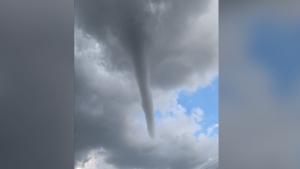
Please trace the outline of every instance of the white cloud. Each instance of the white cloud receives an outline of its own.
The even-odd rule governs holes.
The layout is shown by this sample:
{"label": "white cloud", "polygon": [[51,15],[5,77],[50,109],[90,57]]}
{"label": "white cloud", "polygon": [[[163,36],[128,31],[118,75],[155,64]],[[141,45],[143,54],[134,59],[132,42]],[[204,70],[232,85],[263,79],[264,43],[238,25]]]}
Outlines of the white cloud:
{"label": "white cloud", "polygon": [[219,126],[219,124],[215,124],[213,125],[207,129],[207,135],[210,136],[214,129],[218,128]]}
{"label": "white cloud", "polygon": [[105,150],[101,149],[99,150],[94,150],[88,153],[90,154],[87,155],[88,160],[84,163],[78,163],[75,167],[75,169],[100,169],[98,168],[105,169],[116,169],[115,167],[111,165],[106,163],[105,158],[105,154],[106,154]]}

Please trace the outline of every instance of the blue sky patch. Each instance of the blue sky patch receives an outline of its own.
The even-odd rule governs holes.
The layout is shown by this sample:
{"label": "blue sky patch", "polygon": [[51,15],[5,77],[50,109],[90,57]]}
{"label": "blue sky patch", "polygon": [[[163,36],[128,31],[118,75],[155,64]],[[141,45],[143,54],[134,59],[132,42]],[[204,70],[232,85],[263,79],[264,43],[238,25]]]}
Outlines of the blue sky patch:
{"label": "blue sky patch", "polygon": [[[206,134],[206,130],[213,125],[219,123],[218,120],[218,77],[216,77],[212,82],[211,84],[204,88],[199,88],[196,92],[192,93],[186,92],[188,91],[183,91],[179,92],[179,95],[177,100],[179,104],[183,106],[187,111],[187,112],[189,116],[193,109],[198,108],[202,109],[204,113],[202,123],[201,121],[202,130],[198,132],[196,132],[196,136],[203,132]],[[212,133],[212,135],[218,133],[218,129],[214,129]]]}

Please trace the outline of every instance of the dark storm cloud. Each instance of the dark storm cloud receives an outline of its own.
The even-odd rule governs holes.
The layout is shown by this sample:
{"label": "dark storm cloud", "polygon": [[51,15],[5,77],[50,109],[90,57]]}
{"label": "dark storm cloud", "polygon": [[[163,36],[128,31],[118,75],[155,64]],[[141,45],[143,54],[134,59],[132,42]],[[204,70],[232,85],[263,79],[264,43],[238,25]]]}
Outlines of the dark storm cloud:
{"label": "dark storm cloud", "polygon": [[[178,0],[166,1],[134,1],[130,0],[120,1],[105,1],[75,1],[75,19],[76,27],[93,36],[101,43],[105,46],[106,58],[109,63],[109,68],[114,70],[134,72],[134,67],[130,59],[130,52],[139,50],[131,46],[135,43],[140,49],[140,51],[146,59],[149,70],[150,84],[157,87],[165,89],[181,86],[183,83],[192,85],[194,76],[200,81],[204,81],[204,76],[213,72],[217,69],[217,64],[218,60],[217,53],[217,36],[215,33],[217,29],[214,24],[216,19],[212,19],[207,21],[202,21],[201,19],[208,9],[208,0],[191,0],[183,2]],[[134,26],[136,30],[136,34],[128,33],[129,28]]]}
{"label": "dark storm cloud", "polygon": [[[207,1],[191,0],[183,3],[180,1],[135,1],[131,0],[117,1],[111,1],[104,0],[100,1],[76,1],[75,6],[75,18],[76,26],[91,35],[106,46],[108,53],[111,53],[108,58],[113,69],[125,69],[125,71],[133,71],[137,80],[142,100],[142,106],[146,116],[149,134],[154,137],[154,126],[153,103],[149,86],[150,81],[159,87],[168,88],[168,86],[177,86],[184,81],[191,81],[192,72],[199,70],[201,72],[216,63],[212,48],[204,45],[199,48],[195,46],[198,41],[185,46],[179,42],[185,39],[180,39],[185,30],[187,29],[189,24],[197,21],[197,17],[201,16],[208,3]],[[164,64],[174,64],[173,68]],[[189,55],[183,59],[181,55]],[[149,68],[151,80],[149,79]]]}

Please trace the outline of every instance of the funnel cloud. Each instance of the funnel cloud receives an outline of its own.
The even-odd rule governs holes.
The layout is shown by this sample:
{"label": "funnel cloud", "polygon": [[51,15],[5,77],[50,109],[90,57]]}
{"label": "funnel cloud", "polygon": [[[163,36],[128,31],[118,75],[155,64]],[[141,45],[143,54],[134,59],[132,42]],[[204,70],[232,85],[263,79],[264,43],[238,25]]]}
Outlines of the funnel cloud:
{"label": "funnel cloud", "polygon": [[153,139],[155,135],[154,126],[154,120],[153,103],[151,93],[149,87],[149,79],[147,66],[145,58],[144,46],[145,42],[146,35],[139,24],[139,22],[133,19],[133,16],[130,17],[127,23],[127,28],[124,29],[125,33],[125,39],[124,37],[123,42],[125,49],[127,49],[134,68],[135,75],[139,89],[140,94],[142,102],[142,107],[145,114],[149,136]]}
{"label": "funnel cloud", "polygon": [[[150,15],[149,11],[145,10],[146,5],[145,1],[134,1],[130,0],[118,1],[113,1],[104,0],[100,1],[94,1],[90,2],[76,1],[78,23],[79,27],[86,31],[89,34],[93,35],[101,42],[105,41],[105,44],[111,48],[118,46],[123,51],[109,59],[120,56],[123,58],[115,58],[120,60],[124,59],[129,61],[134,71],[135,77],[138,85],[142,103],[142,107],[146,117],[148,132],[152,139],[154,136],[154,122],[153,103],[149,86],[149,75],[145,58],[145,53],[144,49],[147,47],[149,38],[145,28],[147,22]],[[89,5],[93,4],[94,8]],[[85,8],[93,8],[88,10]],[[81,18],[85,16],[85,20]],[[96,21],[102,22],[100,24]]]}

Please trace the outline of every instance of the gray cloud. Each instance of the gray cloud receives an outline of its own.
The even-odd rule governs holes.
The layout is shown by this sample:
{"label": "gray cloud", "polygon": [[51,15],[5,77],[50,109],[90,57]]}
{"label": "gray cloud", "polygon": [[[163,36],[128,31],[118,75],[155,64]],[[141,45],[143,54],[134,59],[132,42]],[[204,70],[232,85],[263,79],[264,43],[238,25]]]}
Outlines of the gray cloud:
{"label": "gray cloud", "polygon": [[[210,138],[204,137],[196,138],[190,134],[198,130],[195,120],[184,115],[184,110],[179,107],[173,108],[172,111],[179,109],[177,120],[165,118],[163,122],[156,122],[157,128],[156,139],[151,141],[145,134],[146,128],[145,121],[139,113],[143,110],[140,105],[141,100],[139,90],[153,94],[154,110],[170,111],[171,101],[176,103],[176,94],[171,93],[179,89],[194,89],[200,85],[206,86],[217,73],[217,5],[212,10],[209,1],[190,0],[183,3],[179,1],[104,1],[75,1],[75,79],[76,104],[75,121],[75,131],[76,165],[85,168],[92,168],[99,165],[109,168],[120,168],[124,169],[139,168],[147,169],[154,168],[160,169],[169,168],[194,168],[206,162],[208,158],[217,156],[217,138]],[[140,56],[143,56],[144,65],[141,64]],[[102,153],[95,153],[98,149]]]}
{"label": "gray cloud", "polygon": [[[206,8],[208,2],[195,0],[183,3],[179,1],[134,1],[130,0],[124,1],[80,1],[76,2],[76,19],[78,27],[90,34],[106,45],[111,55],[107,58],[111,61],[110,64],[118,70],[121,60],[132,66],[128,67],[132,72],[132,67],[137,80],[142,100],[142,106],[146,116],[149,134],[153,137],[154,133],[154,125],[153,104],[149,87],[148,66],[151,70],[151,79],[154,83],[156,79],[160,80],[158,85],[163,86],[177,85],[181,83],[180,81],[189,80],[187,75],[191,76],[196,66],[203,70],[203,67],[212,64],[216,60],[213,60],[211,48],[205,49],[207,46],[201,46],[199,51],[195,45],[198,41],[194,44],[188,43],[193,47],[184,46],[187,44],[180,44],[183,39],[179,39],[186,29],[187,25],[193,23],[203,13]],[[194,57],[188,60],[179,55],[186,55]],[[158,14],[153,14],[154,10],[159,10]],[[164,64],[174,64],[173,68]],[[210,35],[202,35],[210,37]],[[208,60],[204,60],[206,56]],[[183,64],[177,62],[185,62]],[[204,55],[200,57],[197,55]]]}
{"label": "gray cloud", "polygon": [[97,72],[98,65],[88,60],[76,58],[76,89],[75,139],[76,157],[77,165],[84,161],[89,162],[88,154],[97,149],[103,149],[108,152],[105,154],[104,163],[113,165],[119,168],[177,168],[193,168],[205,162],[210,157],[216,157],[217,140],[213,139],[205,144],[205,141],[199,143],[192,135],[193,131],[197,131],[197,124],[191,121],[180,112],[177,120],[168,119],[162,124],[158,123],[158,129],[157,138],[153,141],[149,140],[144,133],[146,127],[141,119],[135,117],[140,117],[138,112],[141,111],[138,103],[139,97],[138,91],[131,90],[138,87],[131,81],[126,81],[127,76],[112,73],[108,75]]}
{"label": "gray cloud", "polygon": [[168,1],[136,1],[128,0],[126,1],[76,1],[75,10],[75,19],[76,27],[96,38],[98,42],[105,46],[105,58],[109,64],[108,68],[113,70],[134,72],[134,68],[130,60],[130,56],[126,50],[128,47],[128,42],[132,41],[136,39],[126,33],[126,29],[130,26],[128,17],[132,16],[137,25],[139,25],[139,38],[143,43],[137,44],[145,47],[143,49],[148,65],[151,86],[165,89],[174,88],[188,84],[192,86],[196,86],[195,81],[202,83],[209,80],[205,79],[211,74],[215,74],[217,70],[217,65],[218,61],[217,52],[217,12],[210,13],[210,16],[206,16],[209,8],[209,0],[191,0],[183,2],[178,0]]}

